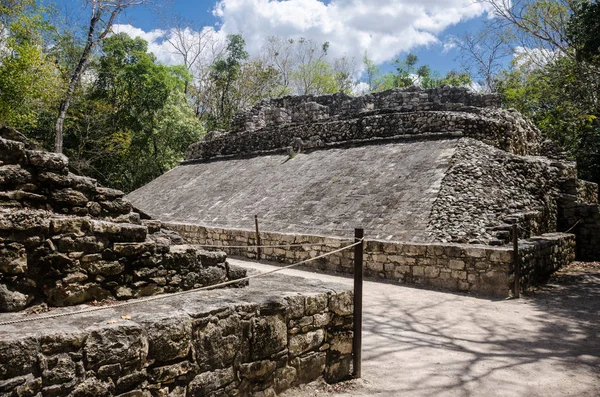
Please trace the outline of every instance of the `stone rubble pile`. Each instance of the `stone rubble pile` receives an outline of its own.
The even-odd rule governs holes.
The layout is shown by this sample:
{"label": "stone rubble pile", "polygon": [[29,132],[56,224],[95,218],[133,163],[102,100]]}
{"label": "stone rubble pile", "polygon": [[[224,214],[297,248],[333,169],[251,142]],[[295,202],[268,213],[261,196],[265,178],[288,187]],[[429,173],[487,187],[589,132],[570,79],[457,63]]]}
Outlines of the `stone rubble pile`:
{"label": "stone rubble pile", "polygon": [[168,292],[186,290],[242,277],[245,272],[228,266],[223,253],[208,253],[186,245],[183,239],[175,233],[161,229],[161,223],[156,221],[142,221],[121,191],[102,187],[93,179],[76,175],[69,171],[67,158],[63,155],[36,150],[14,130],[4,127],[0,131],[0,311],[19,311],[32,304],[44,302],[52,306],[64,306],[108,298],[125,299]]}

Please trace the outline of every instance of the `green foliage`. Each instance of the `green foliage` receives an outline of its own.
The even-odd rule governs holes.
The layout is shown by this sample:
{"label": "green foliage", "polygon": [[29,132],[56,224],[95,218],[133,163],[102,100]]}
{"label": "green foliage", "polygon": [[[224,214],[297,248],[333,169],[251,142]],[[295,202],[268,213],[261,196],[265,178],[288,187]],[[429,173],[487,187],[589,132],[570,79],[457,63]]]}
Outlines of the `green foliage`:
{"label": "green foliage", "polygon": [[0,31],[6,32],[0,39],[0,120],[15,127],[26,131],[38,127],[38,116],[40,112],[47,111],[49,107],[55,106],[59,95],[61,86],[53,59],[47,56],[43,49],[45,45],[43,37],[51,28],[43,16],[44,9],[38,8],[34,0],[1,0],[0,5]]}
{"label": "green foliage", "polygon": [[83,98],[72,106],[72,112],[67,128],[66,152],[73,160],[72,164],[81,172],[96,177],[107,185],[130,191],[159,176],[180,161],[187,146],[200,138],[202,127],[187,102],[183,92],[185,81],[190,78],[185,68],[160,65],[152,54],[147,52],[147,43],[141,38],[130,38],[125,33],[108,37],[103,43],[103,54],[96,63],[96,80]]}
{"label": "green foliage", "polygon": [[582,61],[595,62],[599,63],[600,57],[600,3],[596,2],[594,3],[586,1],[582,1],[576,9],[567,26],[567,36],[571,44],[575,48],[577,55],[577,60]]}
{"label": "green foliage", "polygon": [[404,60],[397,59],[393,62],[396,68],[396,73],[392,72],[380,75],[379,70],[365,55],[363,62],[367,69],[367,81],[371,92],[382,91],[395,88],[406,88],[412,86],[418,86],[422,88],[433,88],[445,85],[458,86],[467,86],[471,84],[472,80],[469,74],[465,72],[449,71],[444,77],[440,78],[438,71],[433,71],[429,65],[422,65],[418,67],[418,56],[409,53]]}
{"label": "green foliage", "polygon": [[597,68],[592,68],[569,57],[561,57],[541,68],[531,70],[527,68],[515,68],[502,76],[497,83],[497,87],[502,96],[505,106],[515,108],[527,116],[550,138],[566,149],[578,161],[580,177],[596,182],[600,182],[600,125],[599,121],[600,109],[596,95],[600,90],[600,75]]}
{"label": "green foliage", "polygon": [[231,119],[236,111],[234,96],[234,86],[236,81],[239,77],[243,61],[248,58],[248,54],[245,50],[245,41],[240,34],[227,36],[227,46],[224,54],[218,58],[212,66],[211,78],[214,84],[217,103],[213,110],[214,112],[210,121],[209,125],[214,128],[227,128]]}

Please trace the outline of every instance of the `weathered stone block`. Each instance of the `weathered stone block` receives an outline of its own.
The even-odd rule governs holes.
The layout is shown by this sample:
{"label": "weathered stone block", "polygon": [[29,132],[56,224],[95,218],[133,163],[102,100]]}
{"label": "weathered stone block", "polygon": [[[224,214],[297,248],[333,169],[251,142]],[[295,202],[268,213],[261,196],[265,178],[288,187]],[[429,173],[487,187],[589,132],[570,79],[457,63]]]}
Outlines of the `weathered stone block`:
{"label": "weathered stone block", "polygon": [[450,269],[457,270],[464,270],[466,266],[464,261],[460,260],[452,259],[448,261],[448,266]]}
{"label": "weathered stone block", "polygon": [[350,290],[342,293],[330,296],[329,303],[329,310],[340,316],[351,315],[353,312],[353,294]]}
{"label": "weathered stone block", "polygon": [[146,331],[149,344],[149,357],[159,362],[167,362],[186,357],[190,351],[192,338],[192,320],[187,314],[181,313],[173,313],[172,316],[161,318],[155,318],[141,319],[140,321]]}
{"label": "weathered stone block", "polygon": [[328,305],[328,299],[326,295],[321,294],[314,296],[307,296],[305,299],[305,315],[310,316],[315,314],[320,313],[326,310]]}
{"label": "weathered stone block", "polygon": [[33,339],[9,339],[5,337],[0,340],[0,380],[4,380],[20,376],[24,376],[34,372],[38,362],[38,347],[37,342]]}
{"label": "weathered stone block", "polygon": [[114,324],[104,324],[91,327],[87,329],[89,334],[84,347],[85,367],[89,370],[96,370],[103,365],[119,363],[125,369],[141,369],[145,362],[148,355],[148,341],[142,328],[137,324],[131,322],[119,321]]}
{"label": "weathered stone block", "polygon": [[323,343],[325,338],[325,334],[324,330],[320,329],[315,331],[296,335],[290,336],[288,343],[288,348],[290,356],[297,356],[308,351],[317,349]]}
{"label": "weathered stone block", "polygon": [[319,378],[324,373],[326,362],[326,353],[318,352],[313,352],[303,356],[297,357],[291,360],[291,365],[296,368],[298,380],[303,383],[309,383]]}
{"label": "weathered stone block", "polygon": [[[213,368],[222,368],[230,366],[237,355],[243,353],[243,344],[247,342],[243,341],[241,322],[239,316],[231,316],[214,322],[210,322],[194,330],[193,344],[195,357],[201,371]],[[266,357],[270,356],[267,353]]]}
{"label": "weathered stone block", "polygon": [[188,394],[192,396],[208,396],[210,393],[223,388],[232,383],[235,379],[233,368],[225,368],[227,369],[217,370],[209,372],[205,372],[198,375],[192,380],[188,386]]}
{"label": "weathered stone block", "polygon": [[47,168],[45,169],[61,171],[65,169],[68,165],[68,158],[62,154],[42,151],[26,150],[28,161],[29,164],[36,167]]}
{"label": "weathered stone block", "polygon": [[288,341],[287,338],[287,327],[284,319],[282,315],[271,315],[273,316],[262,317],[257,319],[253,319],[252,326],[252,351],[251,355],[253,360],[260,360],[268,357],[287,348]]}

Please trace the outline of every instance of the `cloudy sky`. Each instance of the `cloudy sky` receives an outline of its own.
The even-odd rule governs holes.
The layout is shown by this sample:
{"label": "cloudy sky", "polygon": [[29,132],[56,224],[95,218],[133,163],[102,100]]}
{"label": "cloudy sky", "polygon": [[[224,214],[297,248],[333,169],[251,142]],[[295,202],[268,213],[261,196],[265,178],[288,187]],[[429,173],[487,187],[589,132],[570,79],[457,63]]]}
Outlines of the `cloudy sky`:
{"label": "cloudy sky", "polygon": [[331,57],[352,56],[360,63],[365,53],[378,64],[389,67],[389,61],[412,52],[418,55],[421,62],[426,63],[442,73],[451,69],[458,69],[457,52],[453,47],[452,37],[477,28],[487,16],[484,6],[473,0],[246,0],[172,0],[155,8],[134,7],[119,19],[119,30],[140,36],[150,42],[150,48],[164,63],[176,63],[177,58],[164,40],[168,32],[170,18],[178,15],[214,30],[224,38],[227,34],[241,33],[246,40],[248,52],[257,55],[269,35],[290,38],[308,37],[318,43],[329,42]]}

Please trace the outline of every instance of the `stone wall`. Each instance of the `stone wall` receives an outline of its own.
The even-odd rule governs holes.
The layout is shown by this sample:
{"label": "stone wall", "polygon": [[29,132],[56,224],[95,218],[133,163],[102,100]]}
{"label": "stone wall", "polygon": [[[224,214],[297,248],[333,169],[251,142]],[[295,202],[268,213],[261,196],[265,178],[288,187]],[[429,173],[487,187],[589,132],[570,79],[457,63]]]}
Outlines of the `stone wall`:
{"label": "stone wall", "polygon": [[558,200],[567,180],[577,181],[575,163],[552,160],[542,157],[518,156],[490,146],[473,139],[461,139],[458,144],[450,166],[444,177],[439,193],[430,213],[428,228],[440,242],[449,242],[502,245],[510,242],[511,225],[516,222],[520,225],[523,238],[557,231]]}
{"label": "stone wall", "polygon": [[234,117],[231,128],[232,132],[253,131],[269,125],[280,125],[290,123],[312,123],[319,120],[350,118],[374,110],[403,112],[419,110],[436,111],[465,109],[475,107],[500,107],[500,97],[495,94],[480,94],[474,93],[464,88],[446,86],[438,88],[423,90],[414,87],[407,89],[397,89],[374,93],[360,97],[352,97],[342,93],[320,96],[291,96],[280,98],[268,99],[249,109],[241,112]]}
{"label": "stone wall", "polygon": [[355,98],[339,95],[319,97],[289,97],[267,101],[237,116],[233,123],[231,132],[210,133],[201,141],[191,145],[186,154],[186,161],[203,160],[226,156],[254,155],[288,150],[296,152],[342,145],[362,143],[384,139],[419,138],[452,134],[474,138],[504,150],[518,154],[538,155],[542,141],[540,132],[517,112],[481,106],[495,104],[495,97],[470,93],[464,89],[446,87],[441,89],[408,91],[396,90]]}
{"label": "stone wall", "polygon": [[[233,290],[213,290],[115,309],[108,308],[103,311],[13,325],[0,326],[0,395],[20,397],[29,396],[138,396],[142,397],[193,396],[213,397],[222,396],[273,396],[291,387],[310,382],[322,376],[329,382],[336,382],[350,377],[352,358],[352,293],[343,286],[326,284],[293,277],[270,276],[263,279],[253,279],[250,287]],[[23,317],[19,314],[0,314],[0,322]],[[62,313],[70,309],[58,308],[52,314]]]}
{"label": "stone wall", "polygon": [[31,149],[27,141],[16,141],[21,138],[16,131],[2,127],[0,133],[13,139],[0,138],[0,311],[18,311],[38,302],[58,307],[109,298],[123,299],[189,289],[243,277],[244,271],[230,267],[226,262],[224,254],[203,252],[185,245],[184,240],[175,233],[160,229],[160,222],[141,222],[139,214],[132,212],[132,206],[120,191],[99,186],[95,180],[70,173],[67,158],[63,155]]}
{"label": "stone wall", "polygon": [[[483,245],[451,244],[422,244],[376,240],[367,240],[365,246],[364,268],[366,276],[403,284],[430,286],[443,289],[504,298],[510,295],[513,283],[514,262],[512,249],[508,247],[494,247]],[[574,259],[574,236],[566,234],[553,234],[530,240],[520,240],[520,252],[523,265],[523,287],[541,280],[550,275],[550,269],[555,270]],[[294,263],[315,257],[350,244],[351,240],[318,236],[261,232],[261,245],[303,244],[302,246],[263,248],[261,258],[265,260],[284,263]],[[192,225],[168,223],[164,226],[180,233],[193,244],[219,246],[230,255],[248,258],[256,258],[256,248],[227,248],[227,246],[256,245],[255,232],[249,230],[214,228]],[[309,263],[306,266],[320,270],[344,273],[353,273],[353,250],[349,249]]]}

